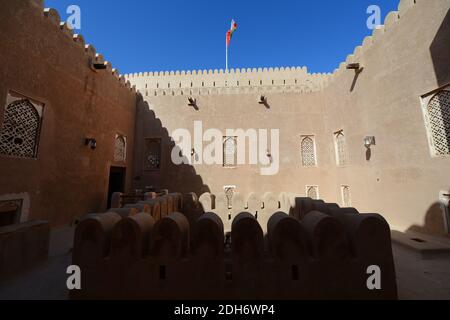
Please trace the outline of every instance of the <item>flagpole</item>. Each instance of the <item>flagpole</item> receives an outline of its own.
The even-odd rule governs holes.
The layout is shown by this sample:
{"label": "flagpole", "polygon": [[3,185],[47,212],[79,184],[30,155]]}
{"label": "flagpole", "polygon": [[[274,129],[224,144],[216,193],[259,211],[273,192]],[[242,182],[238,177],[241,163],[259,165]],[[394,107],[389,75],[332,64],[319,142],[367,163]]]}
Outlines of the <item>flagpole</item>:
{"label": "flagpole", "polygon": [[226,74],[228,71],[228,44],[226,41]]}
{"label": "flagpole", "polygon": [[237,25],[233,19],[231,23],[231,27],[229,31],[227,31],[226,36],[226,67],[225,72],[228,73],[228,63],[229,55],[228,57],[229,52],[229,48],[228,48],[230,44],[232,36],[234,32],[237,28]]}

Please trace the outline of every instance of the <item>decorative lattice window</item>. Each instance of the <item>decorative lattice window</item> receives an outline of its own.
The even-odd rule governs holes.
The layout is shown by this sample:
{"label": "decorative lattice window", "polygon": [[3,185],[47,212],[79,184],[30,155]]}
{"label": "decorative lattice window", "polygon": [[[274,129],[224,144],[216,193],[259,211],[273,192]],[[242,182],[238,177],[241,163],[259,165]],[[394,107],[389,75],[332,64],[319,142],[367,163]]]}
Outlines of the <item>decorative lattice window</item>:
{"label": "decorative lattice window", "polygon": [[319,198],[319,190],[318,186],[308,186],[306,187],[306,191],[307,197],[308,197],[314,200],[318,200]]}
{"label": "decorative lattice window", "polygon": [[236,188],[236,186],[224,186],[224,191],[227,198],[228,208],[231,209],[232,207],[232,202],[233,196],[235,192]]}
{"label": "decorative lattice window", "polygon": [[348,186],[342,186],[341,189],[342,199],[342,203],[344,207],[351,207],[351,198],[350,187]]}
{"label": "decorative lattice window", "polygon": [[32,101],[30,99],[10,93],[8,94],[7,103],[5,110],[3,124],[0,133],[0,154],[3,155],[27,158],[36,158],[37,156],[42,116],[43,104]]}
{"label": "decorative lattice window", "polygon": [[237,137],[224,137],[223,144],[223,166],[226,167],[235,167],[237,163]]}
{"label": "decorative lattice window", "polygon": [[144,170],[147,171],[155,171],[160,169],[161,167],[161,139],[157,138],[146,138],[145,141],[144,164]]}
{"label": "decorative lattice window", "polygon": [[116,135],[114,151],[114,161],[119,162],[124,162],[126,159],[126,137],[122,135]]}
{"label": "decorative lattice window", "polygon": [[307,136],[302,139],[301,143],[301,147],[302,165],[306,167],[315,166],[316,166],[316,155],[314,137],[312,136]]}
{"label": "decorative lattice window", "polygon": [[430,137],[430,141],[433,153],[436,156],[450,155],[450,91],[441,90],[430,99],[426,108],[426,114],[428,121],[428,128]]}
{"label": "decorative lattice window", "polygon": [[338,131],[340,132],[335,133],[335,141],[336,153],[337,165],[339,166],[343,166],[347,165],[347,157],[346,148],[345,137],[343,131]]}

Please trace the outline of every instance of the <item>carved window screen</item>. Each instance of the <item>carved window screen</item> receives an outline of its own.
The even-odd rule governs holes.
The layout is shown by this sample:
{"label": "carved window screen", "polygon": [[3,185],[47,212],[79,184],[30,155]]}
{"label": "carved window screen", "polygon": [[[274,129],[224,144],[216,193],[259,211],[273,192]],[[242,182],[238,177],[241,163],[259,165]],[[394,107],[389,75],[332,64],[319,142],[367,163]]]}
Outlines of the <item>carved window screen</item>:
{"label": "carved window screen", "polygon": [[341,131],[337,133],[336,132],[335,137],[336,154],[337,160],[337,165],[340,166],[344,166],[348,164],[345,137],[343,131]]}
{"label": "carved window screen", "polygon": [[144,170],[147,171],[155,171],[160,170],[161,166],[161,139],[157,138],[146,138],[145,141],[144,165]]}
{"label": "carved window screen", "polygon": [[315,144],[313,138],[314,137],[308,136],[302,139],[301,143],[301,147],[302,165],[306,167],[316,166],[316,157]]}
{"label": "carved window screen", "polygon": [[308,197],[314,200],[318,200],[319,198],[319,191],[318,186],[307,186],[306,191],[307,189],[307,197]]}
{"label": "carved window screen", "polygon": [[42,118],[43,104],[38,103],[26,98],[10,93],[8,96],[7,105],[5,109],[3,123],[0,132],[0,154],[3,155],[27,158],[36,158],[37,156],[39,141]]}
{"label": "carved window screen", "polygon": [[114,153],[114,161],[119,162],[124,162],[126,159],[126,137],[125,137],[121,135],[116,135]]}
{"label": "carved window screen", "polygon": [[342,203],[344,207],[351,207],[351,198],[350,187],[348,186],[342,186]]}
{"label": "carved window screen", "polygon": [[223,166],[226,167],[235,167],[237,163],[237,137],[224,137],[223,148]]}
{"label": "carved window screen", "polygon": [[442,90],[433,96],[429,102],[426,109],[428,121],[428,128],[431,141],[430,140],[434,156],[441,156],[450,155],[450,91]]}

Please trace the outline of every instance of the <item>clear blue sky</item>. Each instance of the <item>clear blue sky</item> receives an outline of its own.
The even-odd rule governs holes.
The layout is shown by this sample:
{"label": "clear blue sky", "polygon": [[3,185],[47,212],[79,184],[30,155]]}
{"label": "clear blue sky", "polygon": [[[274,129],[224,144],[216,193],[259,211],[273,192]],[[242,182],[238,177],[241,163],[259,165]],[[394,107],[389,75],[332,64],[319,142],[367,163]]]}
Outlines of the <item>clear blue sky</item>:
{"label": "clear blue sky", "polygon": [[87,43],[93,44],[96,49],[122,73],[175,70],[218,69],[225,68],[225,34],[233,17],[238,24],[238,30],[233,38],[230,50],[230,68],[298,66],[307,66],[310,72],[332,72],[371,31],[366,27],[367,7],[372,4],[379,5],[382,11],[382,23],[387,13],[397,9],[398,0],[257,0],[219,0],[129,0],[125,1],[109,0],[45,0],[46,7],[56,8],[64,21],[68,16],[65,9],[73,3],[81,8],[81,30],[77,32],[83,35]]}

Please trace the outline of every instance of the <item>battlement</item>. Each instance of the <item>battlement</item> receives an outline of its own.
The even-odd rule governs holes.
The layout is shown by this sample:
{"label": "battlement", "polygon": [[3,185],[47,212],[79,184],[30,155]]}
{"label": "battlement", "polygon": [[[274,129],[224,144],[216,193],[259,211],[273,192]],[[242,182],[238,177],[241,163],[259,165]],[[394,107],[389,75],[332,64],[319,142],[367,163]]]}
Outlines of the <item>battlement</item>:
{"label": "battlement", "polygon": [[294,92],[303,93],[320,91],[335,80],[338,76],[346,70],[347,64],[360,61],[364,53],[368,51],[373,44],[381,40],[385,33],[389,32],[392,26],[398,21],[412,8],[424,1],[420,0],[400,0],[397,11],[390,12],[386,17],[383,25],[373,31],[373,35],[365,37],[361,45],[355,47],[354,52],[331,73],[309,73],[305,67],[247,68],[230,69],[227,73],[224,69],[181,71],[167,71],[145,72],[121,75],[101,54],[97,54],[95,49],[91,44],[86,44],[82,35],[74,34],[65,22],[61,22],[58,12],[54,9],[48,8],[44,9],[44,0],[32,0],[34,4],[43,10],[43,14],[78,44],[83,47],[92,62],[105,64],[108,71],[124,85],[132,90],[137,90],[145,96],[167,96],[190,95],[261,93],[269,92],[276,93]]}
{"label": "battlement", "polygon": [[339,66],[332,72],[324,82],[327,85],[332,83],[345,71],[348,64],[353,63],[360,63],[364,59],[364,55],[370,50],[373,45],[383,40],[384,36],[391,31],[394,25],[398,22],[411,10],[415,9],[420,10],[420,5],[427,5],[425,0],[399,0],[398,11],[392,11],[385,17],[384,24],[373,30],[372,35],[364,38],[361,45],[355,47],[353,53],[348,55],[345,61],[341,62]]}
{"label": "battlement", "polygon": [[104,60],[103,55],[97,53],[94,46],[86,43],[84,37],[80,34],[75,34],[73,30],[68,26],[66,22],[62,21],[57,10],[52,8],[44,8],[44,0],[31,0],[30,4],[38,10],[42,11],[42,15],[47,21],[55,26],[55,30],[62,32],[73,42],[75,47],[78,46],[82,49],[86,57],[86,66],[93,68],[93,64],[105,64],[106,69],[101,72],[108,72],[120,82],[124,87],[129,88],[131,92],[136,92],[136,88],[132,86],[130,82],[123,77],[118,70],[113,68],[110,62]]}
{"label": "battlement", "polygon": [[346,71],[347,65],[351,63],[361,63],[364,59],[364,54],[376,43],[382,40],[385,34],[391,31],[392,27],[410,10],[424,2],[423,0],[400,0],[398,10],[390,12],[385,19],[384,24],[373,30],[373,34],[364,38],[361,45],[355,47],[354,52],[347,57],[332,73],[308,73],[307,67],[254,68],[230,69],[227,73],[224,69],[183,71],[161,71],[126,74],[123,76],[145,96],[167,96],[225,94],[268,93],[285,93],[289,92],[304,93],[321,91]]}
{"label": "battlement", "polygon": [[309,74],[306,67],[278,67],[276,68],[256,68],[230,69],[229,71],[219,70],[170,71],[137,73],[124,75],[144,96],[160,96],[226,94],[258,93],[269,92],[297,92],[302,93],[318,91],[322,89],[324,85],[324,81],[329,76],[326,74]]}

